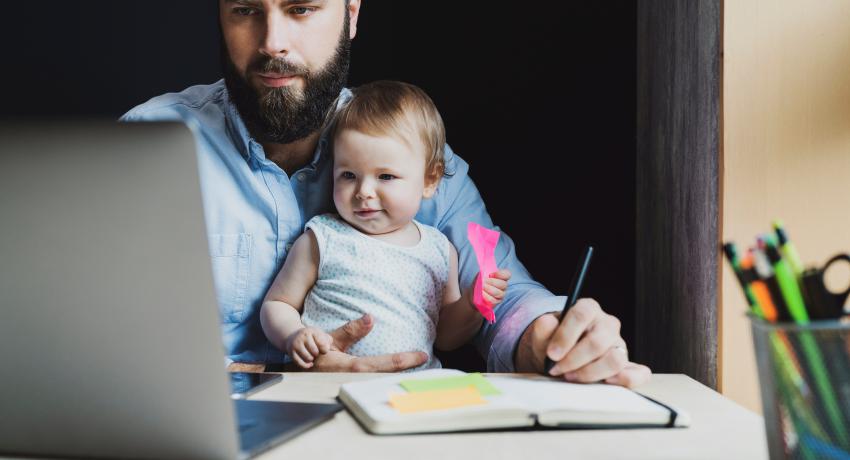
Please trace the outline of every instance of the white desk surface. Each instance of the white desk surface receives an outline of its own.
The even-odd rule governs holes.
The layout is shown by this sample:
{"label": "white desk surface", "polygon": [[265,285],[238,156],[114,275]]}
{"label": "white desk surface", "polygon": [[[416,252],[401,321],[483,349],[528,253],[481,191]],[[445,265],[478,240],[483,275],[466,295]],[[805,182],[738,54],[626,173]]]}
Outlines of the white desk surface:
{"label": "white desk surface", "polygon": [[[258,459],[345,460],[384,458],[409,460],[420,459],[438,459],[489,460],[493,459],[532,460],[547,458],[570,459],[598,459],[617,458],[640,459],[764,459],[768,457],[762,418],[685,375],[677,374],[654,374],[651,382],[635,389],[643,394],[686,410],[692,418],[691,427],[682,429],[561,430],[555,431],[515,431],[414,435],[374,436],[369,434],[344,410],[336,414],[333,419],[261,455]],[[341,384],[349,381],[379,377],[383,374],[305,373],[285,373],[283,382],[258,393],[250,398],[256,400],[319,402],[333,402]]]}

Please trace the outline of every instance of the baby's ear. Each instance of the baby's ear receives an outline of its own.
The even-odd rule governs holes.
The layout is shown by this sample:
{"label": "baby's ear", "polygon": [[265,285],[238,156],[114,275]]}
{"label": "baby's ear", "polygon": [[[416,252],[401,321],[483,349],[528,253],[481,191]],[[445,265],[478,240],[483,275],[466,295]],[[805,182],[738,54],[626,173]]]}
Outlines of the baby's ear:
{"label": "baby's ear", "polygon": [[431,172],[426,173],[425,182],[425,187],[423,191],[423,197],[427,199],[433,197],[434,193],[435,194],[442,176],[443,172],[442,168],[439,166],[435,166]]}

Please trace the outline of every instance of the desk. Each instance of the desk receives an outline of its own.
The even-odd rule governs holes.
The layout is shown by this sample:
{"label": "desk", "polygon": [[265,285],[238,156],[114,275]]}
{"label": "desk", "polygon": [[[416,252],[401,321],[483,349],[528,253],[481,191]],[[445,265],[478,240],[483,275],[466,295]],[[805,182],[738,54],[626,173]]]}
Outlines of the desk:
{"label": "desk", "polygon": [[[408,460],[421,459],[486,459],[535,460],[544,458],[577,459],[629,458],[636,459],[764,459],[768,457],[762,418],[685,375],[675,374],[654,374],[651,382],[638,388],[641,393],[687,410],[692,419],[691,427],[684,429],[513,431],[416,435],[375,436],[367,434],[346,411],[339,412],[333,419],[262,455],[259,459],[288,459],[345,460],[383,458]],[[284,381],[257,394],[249,399],[284,401],[329,402],[334,401],[341,383],[378,377],[386,374],[304,373],[284,373]]]}

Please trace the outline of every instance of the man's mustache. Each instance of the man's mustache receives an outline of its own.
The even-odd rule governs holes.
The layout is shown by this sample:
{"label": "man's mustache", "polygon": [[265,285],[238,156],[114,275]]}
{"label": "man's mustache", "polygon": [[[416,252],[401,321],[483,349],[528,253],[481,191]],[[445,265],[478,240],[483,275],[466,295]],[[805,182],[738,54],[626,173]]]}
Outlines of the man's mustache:
{"label": "man's mustache", "polygon": [[291,62],[283,58],[262,58],[253,62],[249,67],[250,71],[265,73],[274,73],[303,76],[308,73],[308,69],[304,66]]}

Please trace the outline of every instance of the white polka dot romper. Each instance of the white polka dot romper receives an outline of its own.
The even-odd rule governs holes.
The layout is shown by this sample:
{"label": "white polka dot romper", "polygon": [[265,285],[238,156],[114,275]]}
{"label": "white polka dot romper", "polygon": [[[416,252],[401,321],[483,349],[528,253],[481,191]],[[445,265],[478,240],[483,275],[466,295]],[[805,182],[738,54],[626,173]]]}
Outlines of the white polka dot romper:
{"label": "white polka dot romper", "polygon": [[408,351],[425,351],[429,356],[429,361],[415,370],[441,367],[439,360],[432,354],[440,308],[449,273],[450,242],[438,229],[414,221],[420,232],[420,242],[412,247],[398,246],[363,234],[334,214],[324,214],[313,218],[305,225],[316,235],[320,256],[317,281],[305,299],[302,320],[305,325],[331,331],[369,312],[375,320],[373,330],[349,349],[348,353],[357,356],[369,356]]}

